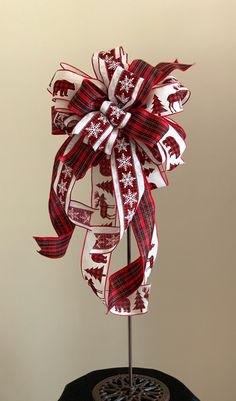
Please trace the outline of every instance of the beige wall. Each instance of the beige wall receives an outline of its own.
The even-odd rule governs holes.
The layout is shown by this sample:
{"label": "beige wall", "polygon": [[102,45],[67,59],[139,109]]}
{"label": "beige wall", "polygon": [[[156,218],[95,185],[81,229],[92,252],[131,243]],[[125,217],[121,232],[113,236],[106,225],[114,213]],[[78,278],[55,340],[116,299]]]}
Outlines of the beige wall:
{"label": "beige wall", "polygon": [[[158,262],[152,276],[152,294],[150,312],[144,317],[134,318],[134,365],[155,368],[179,378],[203,401],[235,400],[235,249],[233,245],[235,226],[235,184],[235,94],[233,86],[235,80],[235,2],[229,0],[111,1],[12,0],[1,3],[1,129],[1,189],[2,193],[1,240],[1,315],[0,348],[1,354],[0,401],[50,401],[57,400],[65,384],[91,370],[127,364],[126,336],[126,319],[105,315],[103,307],[90,292],[80,276],[79,257],[84,232],[78,228],[65,259],[47,260],[36,253],[36,245],[31,238],[33,234],[44,235],[53,234],[47,211],[47,202],[53,158],[63,138],[50,136],[49,98],[46,87],[60,60],[66,61],[91,72],[90,57],[93,52],[122,44],[132,59],[141,58],[153,64],[162,61],[172,61],[177,57],[185,63],[197,62],[195,66],[185,73],[179,72],[175,75],[192,90],[192,98],[178,118],[188,132],[188,148],[185,155],[186,164],[169,175],[170,187],[155,194],[161,245]],[[124,257],[123,244],[114,258],[115,262]],[[87,189],[85,183],[79,187],[83,197]]]}

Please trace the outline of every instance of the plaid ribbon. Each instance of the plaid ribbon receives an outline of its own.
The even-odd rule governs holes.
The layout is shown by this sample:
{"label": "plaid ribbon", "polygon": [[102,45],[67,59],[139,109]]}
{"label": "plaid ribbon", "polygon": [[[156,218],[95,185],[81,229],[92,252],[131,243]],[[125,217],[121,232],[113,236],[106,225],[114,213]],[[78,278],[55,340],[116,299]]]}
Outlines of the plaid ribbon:
{"label": "plaid ribbon", "polygon": [[[92,290],[112,313],[120,315],[133,315],[147,312],[150,289],[148,280],[158,249],[158,239],[155,221],[155,206],[151,193],[152,189],[167,186],[166,170],[170,170],[183,163],[182,156],[185,149],[185,131],[169,116],[183,110],[183,105],[188,99],[191,93],[176,78],[170,75],[175,68],[185,72],[191,65],[181,64],[176,60],[171,63],[159,63],[155,68],[141,60],[135,60],[129,65],[127,55],[121,46],[106,52],[102,51],[93,55],[92,60],[95,78],[70,65],[62,63],[60,68],[53,76],[48,89],[51,94],[54,105],[52,109],[52,133],[56,135],[65,134],[69,135],[55,157],[49,201],[49,215],[58,237],[34,237],[40,247],[39,253],[50,258],[62,257],[66,252],[75,227],[79,226],[87,229],[81,259],[82,275]],[[130,264],[110,274],[111,256],[130,223],[136,240],[140,256]],[[74,185],[91,170],[92,183],[91,196],[91,204],[87,205],[72,199]]]}

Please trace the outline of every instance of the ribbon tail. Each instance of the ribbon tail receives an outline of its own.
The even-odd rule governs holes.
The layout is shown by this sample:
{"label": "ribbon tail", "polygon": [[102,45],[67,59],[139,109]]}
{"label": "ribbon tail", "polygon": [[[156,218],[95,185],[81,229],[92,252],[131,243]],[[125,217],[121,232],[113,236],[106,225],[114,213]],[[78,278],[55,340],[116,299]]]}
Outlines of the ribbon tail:
{"label": "ribbon tail", "polygon": [[91,207],[95,212],[91,215],[90,226],[90,230],[87,230],[82,250],[81,259],[81,272],[88,285],[98,298],[106,305],[107,294],[106,285],[108,277],[110,264],[113,251],[119,242],[119,228],[116,224],[117,217],[113,186],[110,167],[110,158],[104,153],[102,157],[94,162],[91,168]]}
{"label": "ribbon tail", "polygon": [[179,63],[177,59],[173,62],[162,62],[156,65],[155,69],[158,71],[158,76],[154,82],[154,86],[157,80],[159,81],[159,82],[169,75],[171,72],[177,69],[181,71],[185,71],[194,65],[194,63],[192,64],[187,64]]}
{"label": "ribbon tail", "polygon": [[[140,254],[140,257],[130,264],[110,276],[109,281],[108,311],[110,310],[115,306],[122,304],[129,304],[129,315],[137,314],[136,296],[140,299],[140,313],[143,313],[147,311],[147,303],[142,296],[141,291],[137,294],[139,288],[143,287],[144,291],[149,291],[146,285],[145,272],[146,267],[150,265],[149,261],[152,250],[155,244],[152,243],[153,235],[155,228],[155,205],[148,185],[146,182],[146,188],[132,221],[132,227],[138,246]],[[152,265],[157,253],[153,251]],[[141,303],[141,297],[143,301]]]}
{"label": "ribbon tail", "polygon": [[110,276],[109,281],[109,288],[108,307],[108,311],[123,299],[128,298],[128,296],[132,294],[141,284],[143,280],[144,272],[144,267],[143,262],[141,257],[140,257],[130,264],[126,266]]}
{"label": "ribbon tail", "polygon": [[60,159],[63,163],[67,165],[71,169],[77,180],[83,178],[90,167],[96,158],[99,158],[100,155],[94,151],[92,147],[84,143],[82,138],[76,138],[76,135],[73,137],[78,140],[69,152],[64,154]]}
{"label": "ribbon tail", "polygon": [[33,237],[36,241],[41,249],[37,252],[44,256],[51,258],[60,258],[64,256],[68,247],[71,238],[74,230],[73,228],[69,233],[62,235],[58,237]]}
{"label": "ribbon tail", "polygon": [[58,237],[34,237],[41,249],[39,252],[42,255],[51,258],[59,258],[64,256],[68,247],[71,238],[74,230],[75,226],[68,218],[62,205],[52,187],[50,194],[49,203],[49,212],[52,224],[54,228],[58,235]]}

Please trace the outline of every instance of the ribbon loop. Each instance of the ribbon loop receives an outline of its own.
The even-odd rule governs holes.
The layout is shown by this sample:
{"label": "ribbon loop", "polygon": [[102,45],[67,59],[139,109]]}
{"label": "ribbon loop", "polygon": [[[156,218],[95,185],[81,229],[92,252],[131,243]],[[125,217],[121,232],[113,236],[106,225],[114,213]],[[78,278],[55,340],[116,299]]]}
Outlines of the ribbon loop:
{"label": "ribbon loop", "polygon": [[153,87],[153,88],[150,92],[146,101],[146,109],[150,111],[150,112],[159,116],[166,116],[177,113],[183,111],[183,105],[186,103],[190,96],[190,91],[180,83],[175,77],[170,77],[165,79],[159,84]]}
{"label": "ribbon loop", "polygon": [[102,89],[89,80],[85,79],[82,83],[80,87],[69,102],[68,109],[80,116],[83,116],[88,113],[93,111],[98,110],[103,101],[106,99],[106,95]]}

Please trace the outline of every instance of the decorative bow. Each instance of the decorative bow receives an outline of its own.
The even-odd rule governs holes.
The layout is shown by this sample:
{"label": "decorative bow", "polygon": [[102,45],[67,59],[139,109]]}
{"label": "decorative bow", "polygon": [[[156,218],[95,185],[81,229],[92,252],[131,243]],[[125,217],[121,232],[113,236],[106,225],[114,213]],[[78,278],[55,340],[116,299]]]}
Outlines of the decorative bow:
{"label": "decorative bow", "polygon": [[[180,64],[177,59],[171,63],[159,63],[155,68],[141,60],[134,60],[129,66],[127,55],[121,46],[109,51],[93,54],[92,63],[96,78],[92,77],[72,66],[62,63],[60,68],[53,77],[48,88],[54,103],[52,110],[52,133],[69,135],[57,153],[53,169],[49,206],[50,217],[58,237],[34,237],[41,249],[38,253],[51,258],[62,257],[67,250],[75,225],[87,229],[81,259],[82,275],[95,294],[99,297],[112,313],[120,315],[132,315],[147,312],[150,287],[147,281],[157,254],[158,240],[155,222],[155,206],[151,193],[151,189],[163,187],[168,184],[165,172],[183,163],[181,156],[185,148],[185,132],[177,123],[168,117],[183,110],[183,105],[188,99],[191,92],[170,74],[174,69],[186,70],[192,65]],[[140,256],[130,264],[109,274],[109,269],[112,253],[130,224],[137,242]],[[83,177],[90,168],[92,179],[92,189],[91,206],[71,199],[74,184]]]}

